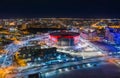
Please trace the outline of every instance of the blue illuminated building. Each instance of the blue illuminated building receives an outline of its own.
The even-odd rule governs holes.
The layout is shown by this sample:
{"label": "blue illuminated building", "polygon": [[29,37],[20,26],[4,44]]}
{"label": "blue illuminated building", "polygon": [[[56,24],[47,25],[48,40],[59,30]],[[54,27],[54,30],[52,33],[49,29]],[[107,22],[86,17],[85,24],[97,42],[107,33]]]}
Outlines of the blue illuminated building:
{"label": "blue illuminated building", "polygon": [[114,33],[114,40],[116,44],[120,44],[120,33]]}
{"label": "blue illuminated building", "polygon": [[105,36],[107,40],[111,42],[111,43],[120,44],[120,29],[118,28],[111,28],[107,27],[106,30],[105,34],[107,34]]}

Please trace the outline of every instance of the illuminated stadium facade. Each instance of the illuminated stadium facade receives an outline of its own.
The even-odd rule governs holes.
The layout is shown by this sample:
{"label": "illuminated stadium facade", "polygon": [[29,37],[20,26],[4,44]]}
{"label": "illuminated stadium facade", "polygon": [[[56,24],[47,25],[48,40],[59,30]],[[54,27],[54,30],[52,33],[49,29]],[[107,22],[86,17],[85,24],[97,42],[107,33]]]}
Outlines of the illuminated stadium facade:
{"label": "illuminated stadium facade", "polygon": [[81,34],[74,32],[53,32],[52,34],[51,32],[49,36],[50,40],[51,40],[57,44],[59,46],[72,46],[76,45],[79,41],[79,37],[81,37],[79,35]]}

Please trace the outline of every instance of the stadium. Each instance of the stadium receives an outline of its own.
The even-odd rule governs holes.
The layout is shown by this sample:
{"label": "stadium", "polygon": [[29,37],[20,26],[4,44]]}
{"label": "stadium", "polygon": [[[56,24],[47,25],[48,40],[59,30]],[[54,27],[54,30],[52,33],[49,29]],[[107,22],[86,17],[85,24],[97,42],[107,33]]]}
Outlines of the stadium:
{"label": "stadium", "polygon": [[80,34],[76,32],[66,32],[62,31],[64,32],[53,32],[49,34],[49,39],[55,43],[56,45],[57,43],[57,46],[65,47],[66,46],[71,46],[69,47],[74,46],[79,42],[79,40]]}

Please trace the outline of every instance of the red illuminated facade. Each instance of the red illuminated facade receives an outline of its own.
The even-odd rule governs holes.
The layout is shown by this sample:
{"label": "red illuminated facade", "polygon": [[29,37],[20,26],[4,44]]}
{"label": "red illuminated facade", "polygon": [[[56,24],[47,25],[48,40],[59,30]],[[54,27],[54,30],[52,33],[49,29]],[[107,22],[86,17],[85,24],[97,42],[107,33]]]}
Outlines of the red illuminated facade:
{"label": "red illuminated facade", "polygon": [[[77,44],[79,42],[79,38],[80,36],[79,35],[81,34],[74,32],[52,32],[54,33],[50,33],[49,38],[53,41],[57,43],[59,43],[63,42],[67,44],[70,46],[71,45],[73,45]],[[66,44],[66,46],[67,46],[67,45]],[[69,45],[69,44],[70,44],[70,45]]]}

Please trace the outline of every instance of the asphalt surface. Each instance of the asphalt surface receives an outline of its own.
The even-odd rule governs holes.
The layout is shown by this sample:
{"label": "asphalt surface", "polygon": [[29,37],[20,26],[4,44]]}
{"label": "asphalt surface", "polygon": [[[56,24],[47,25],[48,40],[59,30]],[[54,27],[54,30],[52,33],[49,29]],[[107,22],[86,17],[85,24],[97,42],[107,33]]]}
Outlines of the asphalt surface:
{"label": "asphalt surface", "polygon": [[49,78],[120,78],[120,69],[116,66],[112,64],[106,63],[104,64],[103,64],[97,67],[93,68],[88,68],[75,70],[62,73],[51,76],[46,77]]}

